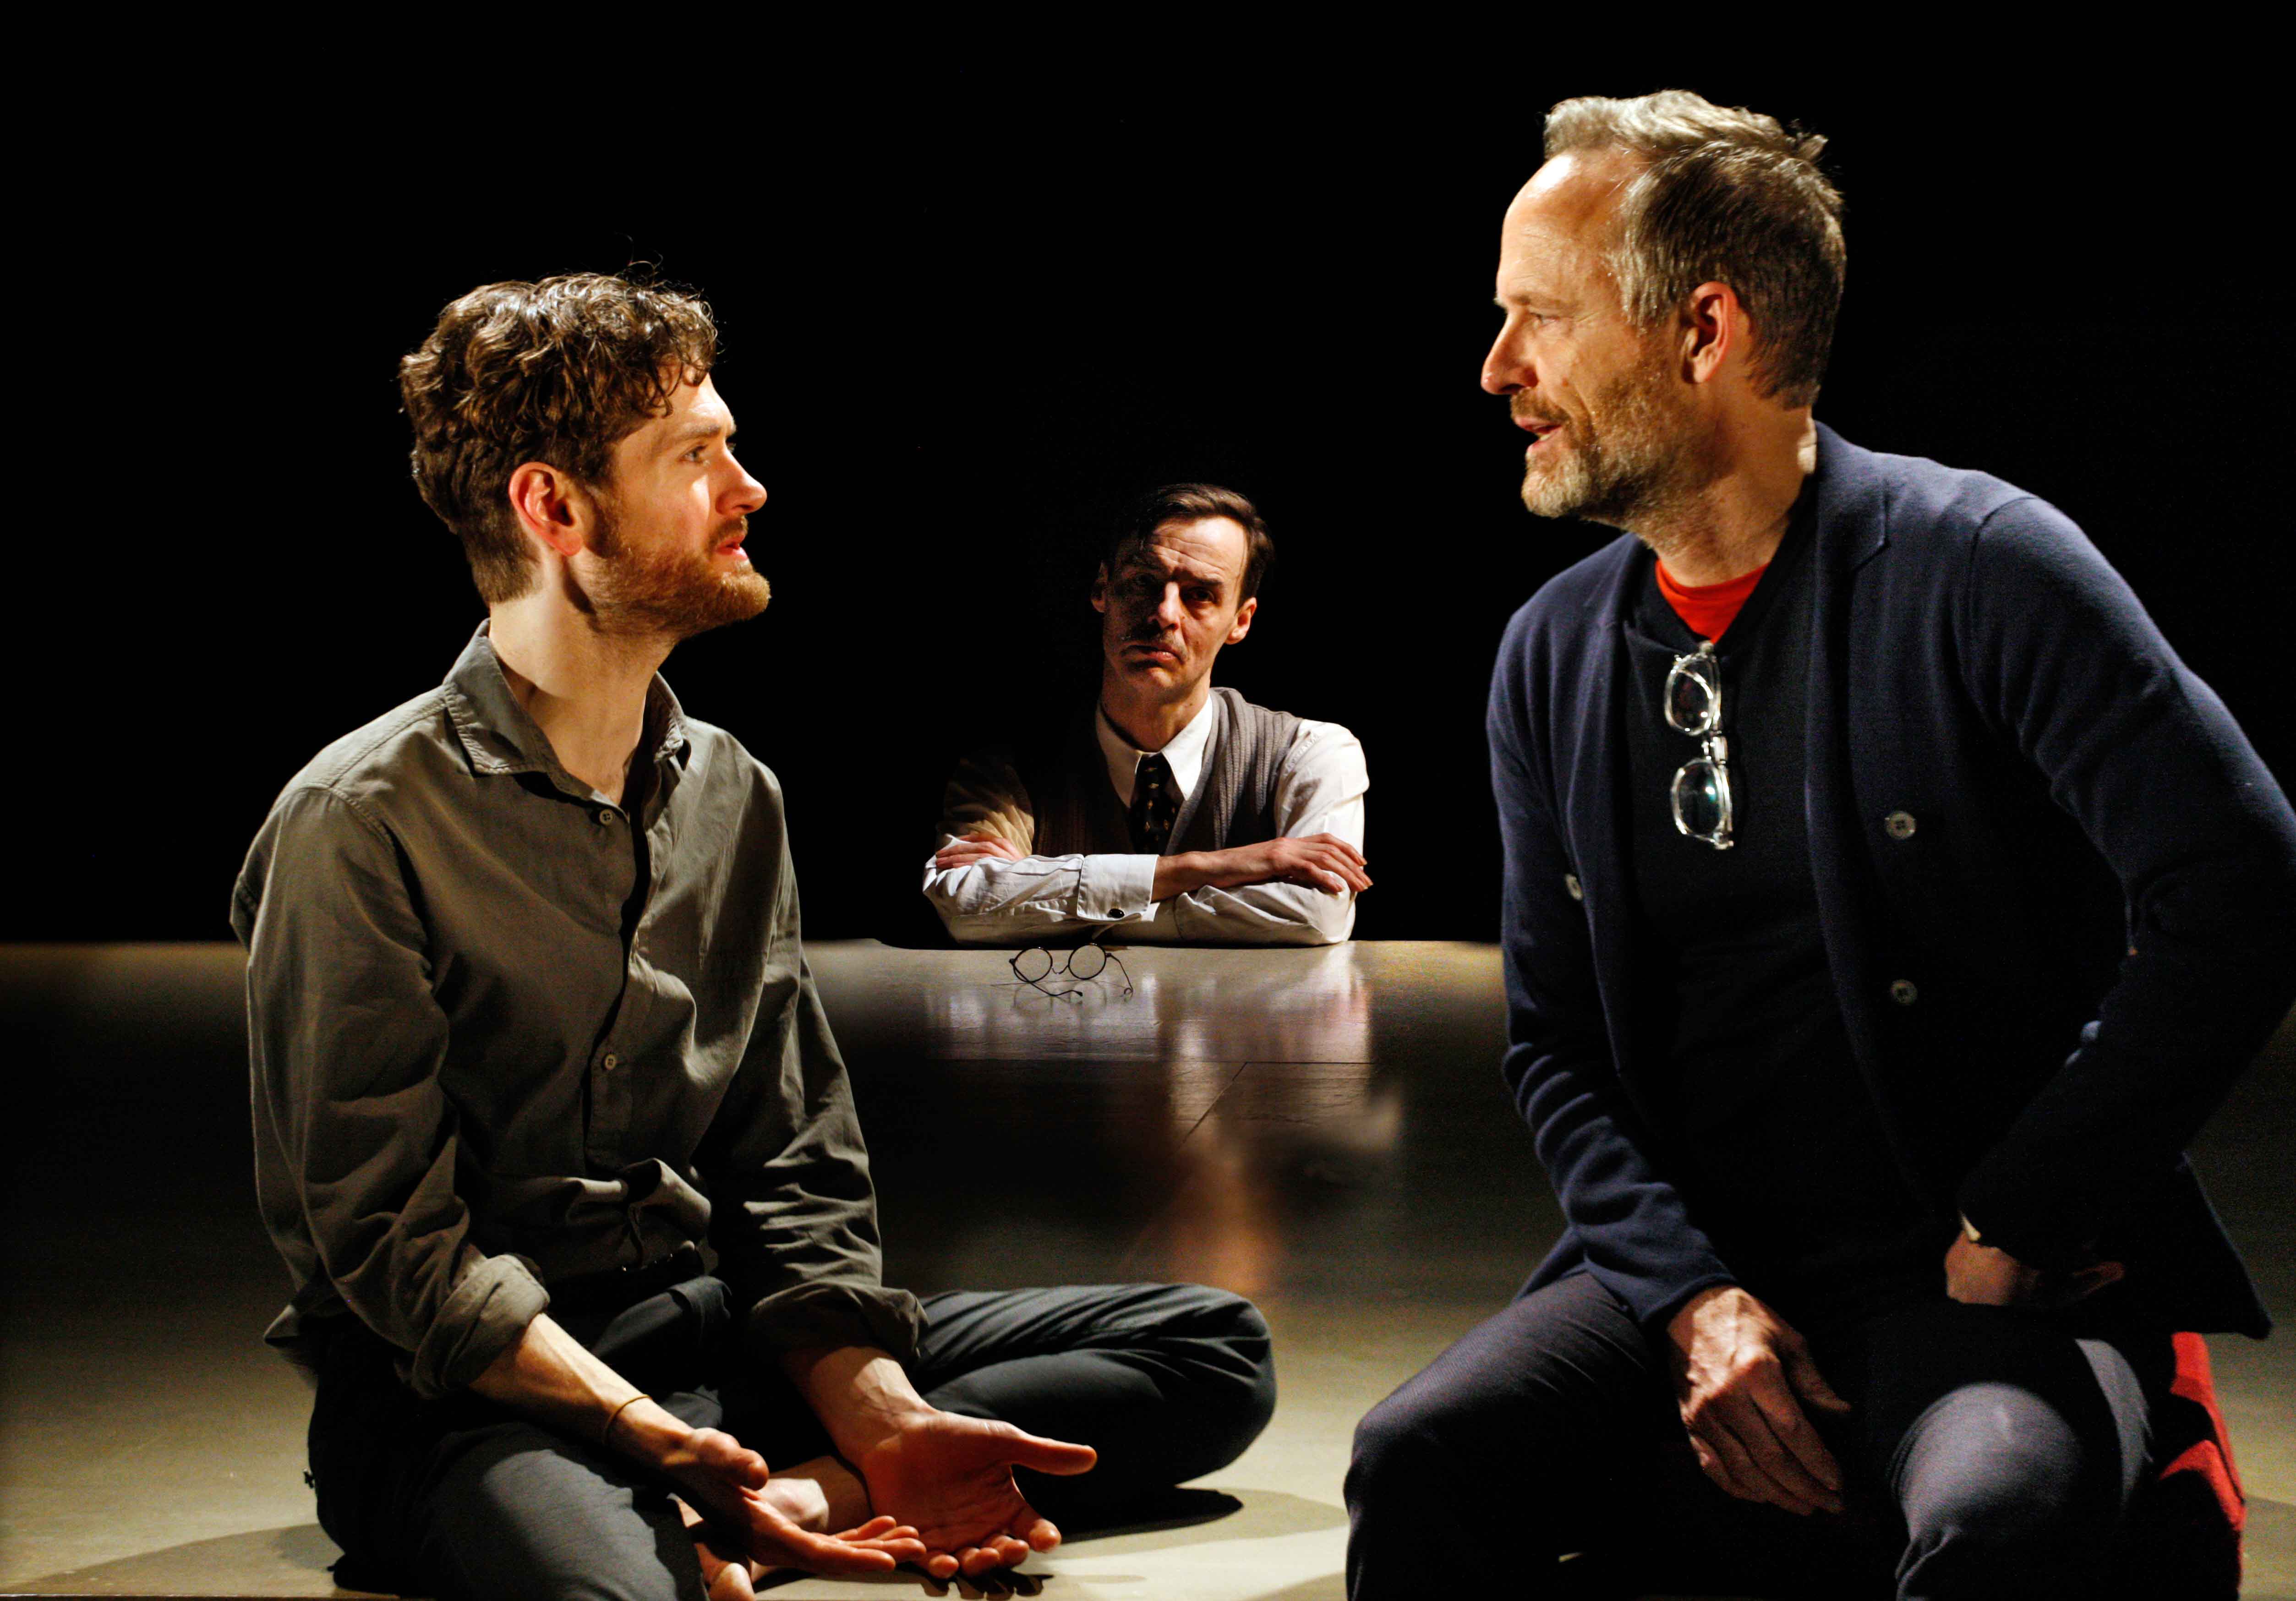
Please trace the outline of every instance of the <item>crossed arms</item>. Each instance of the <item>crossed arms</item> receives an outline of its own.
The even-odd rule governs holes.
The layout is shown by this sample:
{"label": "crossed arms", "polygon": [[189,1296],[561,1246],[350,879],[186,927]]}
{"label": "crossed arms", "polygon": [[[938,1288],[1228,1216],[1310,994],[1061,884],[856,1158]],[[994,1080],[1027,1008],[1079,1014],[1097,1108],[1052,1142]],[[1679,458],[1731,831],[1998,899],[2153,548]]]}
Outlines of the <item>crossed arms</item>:
{"label": "crossed arms", "polygon": [[1338,725],[1305,721],[1276,781],[1274,807],[1277,837],[1216,851],[1174,854],[1035,855],[1036,825],[1025,786],[1009,762],[992,757],[968,759],[950,784],[940,846],[925,867],[922,890],[953,937],[963,942],[1013,945],[1099,934],[1139,943],[1327,944],[1347,939],[1353,927],[1355,894],[1371,886],[1364,854],[1366,769],[1359,743]]}

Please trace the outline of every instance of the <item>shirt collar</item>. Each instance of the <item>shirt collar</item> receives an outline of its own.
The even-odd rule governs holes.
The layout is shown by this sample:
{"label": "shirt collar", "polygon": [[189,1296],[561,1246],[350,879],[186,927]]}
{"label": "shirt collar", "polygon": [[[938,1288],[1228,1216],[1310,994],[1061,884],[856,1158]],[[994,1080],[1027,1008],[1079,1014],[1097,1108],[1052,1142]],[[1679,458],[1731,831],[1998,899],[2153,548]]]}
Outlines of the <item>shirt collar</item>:
{"label": "shirt collar", "polygon": [[[1184,799],[1193,792],[1201,773],[1213,725],[1213,697],[1208,694],[1202,708],[1165,744],[1160,752],[1168,765],[1178,798]],[[1128,808],[1131,802],[1138,762],[1147,753],[1139,750],[1096,708],[1095,722],[1099,744],[1106,762],[1111,780],[1120,801]]]}
{"label": "shirt collar", "polygon": [[[490,622],[481,621],[443,685],[447,706],[456,734],[475,769],[496,774],[542,773],[559,787],[586,800],[591,788],[565,771],[543,732],[512,693],[490,639]],[[691,751],[680,703],[658,673],[648,687],[641,743],[651,748],[656,764],[673,759],[683,768]]]}

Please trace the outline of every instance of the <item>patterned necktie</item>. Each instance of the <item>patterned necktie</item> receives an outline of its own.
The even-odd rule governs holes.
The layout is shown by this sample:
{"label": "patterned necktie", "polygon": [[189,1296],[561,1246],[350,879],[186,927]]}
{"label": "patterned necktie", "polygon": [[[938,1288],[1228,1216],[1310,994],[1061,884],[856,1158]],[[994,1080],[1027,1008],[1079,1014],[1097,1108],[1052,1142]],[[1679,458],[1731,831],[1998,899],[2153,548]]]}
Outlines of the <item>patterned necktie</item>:
{"label": "patterned necktie", "polygon": [[1177,812],[1177,800],[1169,765],[1161,754],[1150,754],[1141,757],[1136,770],[1135,792],[1129,810],[1129,823],[1136,844],[1144,852],[1161,855]]}

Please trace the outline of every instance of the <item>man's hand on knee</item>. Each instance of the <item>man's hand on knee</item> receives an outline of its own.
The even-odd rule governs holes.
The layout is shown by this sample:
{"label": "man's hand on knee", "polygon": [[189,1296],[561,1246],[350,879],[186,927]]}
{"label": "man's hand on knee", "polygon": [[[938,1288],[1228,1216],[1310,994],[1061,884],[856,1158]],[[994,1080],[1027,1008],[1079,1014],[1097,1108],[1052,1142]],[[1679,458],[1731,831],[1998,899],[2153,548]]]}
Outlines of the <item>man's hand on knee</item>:
{"label": "man's hand on knee", "polygon": [[1943,1260],[1948,1297],[1965,1304],[2058,1309],[2072,1305],[2123,1277],[2124,1264],[2102,1260],[2082,1269],[2050,1272],[2028,1266],[2007,1252],[1963,1235],[1956,1236]]}
{"label": "man's hand on knee", "polygon": [[1702,1468],[1720,1488],[1741,1498],[1770,1504],[1799,1515],[1842,1509],[1841,1469],[1804,1412],[1804,1403],[1834,1414],[1849,1409],[1820,1375],[1800,1335],[1757,1298],[1733,1285],[1703,1290],[1670,1320],[1668,1329],[1680,1415]]}

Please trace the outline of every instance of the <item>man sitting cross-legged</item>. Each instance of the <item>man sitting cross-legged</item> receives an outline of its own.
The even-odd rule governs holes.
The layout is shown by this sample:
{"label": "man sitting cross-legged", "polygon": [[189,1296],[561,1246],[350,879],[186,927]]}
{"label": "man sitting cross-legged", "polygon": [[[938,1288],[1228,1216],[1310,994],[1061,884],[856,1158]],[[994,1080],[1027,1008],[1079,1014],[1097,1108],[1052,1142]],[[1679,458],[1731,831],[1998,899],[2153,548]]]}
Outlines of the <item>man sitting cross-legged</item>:
{"label": "man sitting cross-legged", "polygon": [[463,541],[489,614],[443,685],[328,746],[286,786],[249,852],[232,911],[246,948],[259,1199],[296,1290],[269,1337],[316,1374],[309,1453],[322,1524],[363,1567],[450,1597],[741,1596],[764,1567],[982,1573],[1058,1542],[1046,1512],[1097,1514],[1231,1461],[1265,1425],[1275,1392],[1266,1326],[1248,1302],[1201,1286],[1156,1285],[914,1296],[882,1285],[871,1180],[846,1077],[804,957],[778,784],[727,734],[686,716],[655,670],[681,638],[760,612],[769,594],[742,546],[767,494],[734,456],[733,416],[710,380],[715,328],[698,300],[611,277],[491,284],[456,300],[400,372],[422,493]]}

